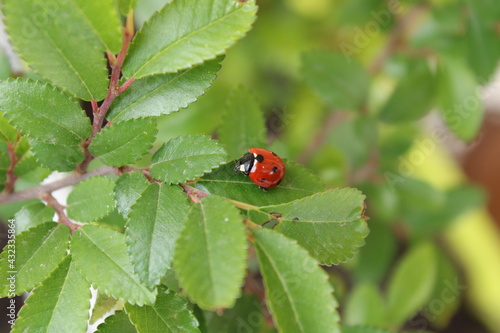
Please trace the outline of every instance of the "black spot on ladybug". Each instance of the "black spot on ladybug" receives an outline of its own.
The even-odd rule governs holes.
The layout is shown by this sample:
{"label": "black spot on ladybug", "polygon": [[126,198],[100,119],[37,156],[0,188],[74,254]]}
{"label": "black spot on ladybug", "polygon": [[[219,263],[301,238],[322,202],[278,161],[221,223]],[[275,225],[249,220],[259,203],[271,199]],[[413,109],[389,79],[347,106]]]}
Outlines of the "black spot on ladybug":
{"label": "black spot on ladybug", "polygon": [[272,173],[274,173],[278,172],[278,167],[276,166],[274,166],[272,170]]}
{"label": "black spot on ladybug", "polygon": [[264,161],[264,156],[260,154],[259,153],[256,157],[257,162],[261,163],[262,162]]}
{"label": "black spot on ladybug", "polygon": [[266,181],[265,177],[264,179],[263,177],[260,181],[260,182],[265,183]]}

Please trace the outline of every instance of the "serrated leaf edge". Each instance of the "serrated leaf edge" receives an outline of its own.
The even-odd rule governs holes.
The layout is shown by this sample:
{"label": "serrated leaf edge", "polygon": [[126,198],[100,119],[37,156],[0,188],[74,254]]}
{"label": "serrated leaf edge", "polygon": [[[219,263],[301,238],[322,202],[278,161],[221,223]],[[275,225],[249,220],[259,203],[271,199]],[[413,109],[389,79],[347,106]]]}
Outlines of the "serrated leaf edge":
{"label": "serrated leaf edge", "polygon": [[[59,92],[60,95],[67,98],[67,100],[73,103],[80,111],[83,117],[87,119],[88,123],[88,134],[91,135],[91,130],[90,119],[87,117],[76,99],[66,91],[60,87],[52,84],[51,82],[43,82],[38,80],[34,80],[30,78],[17,77],[16,79],[11,78],[1,81],[7,83],[18,83],[30,85],[37,85],[44,89],[51,89],[52,91]],[[25,134],[27,133],[21,133],[25,136],[38,142],[46,144],[54,144],[49,142],[45,142],[36,136]],[[4,112],[2,112],[3,117],[8,120],[8,123],[17,130],[20,131],[11,121],[13,119]],[[75,142],[75,145],[58,144],[58,145],[70,147],[81,145]],[[69,132],[73,133],[78,139],[85,140],[88,138],[82,138],[78,135],[72,131]]]}
{"label": "serrated leaf edge", "polygon": [[[332,300],[337,308],[333,308],[333,314],[337,313],[337,318],[340,318],[339,314],[337,309],[339,305],[337,300],[334,298],[333,294],[334,290],[329,281],[329,278],[325,271],[319,267],[319,262],[313,257],[311,255],[308,250],[302,247],[295,239],[287,237],[288,236],[278,233],[283,237],[287,239],[293,243],[300,249],[305,252],[305,253],[312,261],[316,262],[319,273],[322,277],[328,289],[328,293],[332,296]],[[265,250],[269,263],[271,262],[273,268],[277,273],[279,271],[275,268],[275,264],[272,263],[270,259],[273,256],[269,256]],[[272,315],[274,312],[274,308],[266,299],[266,302]],[[287,291],[287,298],[291,304],[289,294]],[[283,282],[283,279],[279,273],[280,278],[280,282]],[[263,274],[263,279],[266,280],[266,278]],[[271,232],[276,232],[274,231],[268,230]],[[266,294],[268,291],[266,287]],[[263,249],[260,245],[259,248]],[[338,319],[336,323],[339,323]],[[260,261],[259,264],[260,267]],[[261,229],[256,229],[259,230]],[[287,288],[282,288],[285,289]]]}
{"label": "serrated leaf edge", "polygon": [[[34,289],[26,300],[24,305],[29,305],[30,303],[30,298],[37,294],[37,289],[42,287],[46,285],[46,281],[50,279],[60,267],[66,258],[71,257],[71,258],[67,273],[64,280],[63,286],[67,283],[68,274],[71,268],[71,264],[75,264],[71,255],[72,254],[67,254],[58,264],[54,270]],[[90,310],[91,298],[90,286],[89,284],[88,297],[88,305],[87,310]],[[23,317],[21,312],[24,308],[24,306],[20,309],[18,319]],[[86,281],[88,283],[84,277],[82,275],[82,279]],[[60,293],[59,296],[57,297],[60,297]],[[90,316],[90,314],[87,315]],[[76,264],[75,267],[76,269]]]}
{"label": "serrated leaf edge", "polygon": [[[181,178],[179,179],[171,180],[159,179],[168,183],[173,184],[180,183],[197,178],[213,170],[221,165],[226,163],[227,152],[225,151],[224,146],[220,144],[217,140],[213,140],[210,136],[201,134],[203,135],[190,134],[190,135],[179,136],[168,141],[165,145],[172,141],[182,139],[196,137],[205,138],[207,142],[210,141],[214,142],[216,147],[220,148],[220,155],[224,155],[224,159],[216,165],[197,173],[188,179]],[[181,159],[194,156],[213,155],[218,155],[216,154],[196,154],[198,155],[193,155],[176,158],[177,159]],[[151,162],[150,168],[160,163],[174,161],[172,160],[167,160],[169,161]],[[153,157],[154,159],[154,154]]]}
{"label": "serrated leaf edge", "polygon": [[[35,68],[30,64],[38,62],[31,62],[27,60],[22,52],[17,48],[16,43],[14,43],[12,39],[12,35],[10,31],[8,21],[10,20],[8,14],[9,8],[8,1],[7,4],[3,3],[2,13],[3,11],[5,31],[7,33],[8,39],[9,44],[12,45],[14,51],[33,71],[35,73],[44,79],[58,87],[62,91],[73,97],[88,101],[95,99],[88,87],[82,80],[82,85],[88,94],[88,97],[77,96],[77,95],[69,90],[62,87],[56,84],[48,77],[41,73]],[[107,69],[104,65],[101,70],[103,73],[107,73]],[[75,70],[75,74],[80,77],[79,72],[78,74]],[[105,65],[105,59],[103,56],[102,59]],[[92,45],[93,48],[98,49],[95,45]],[[109,84],[109,77],[107,81]],[[62,57],[66,60],[65,56]]]}
{"label": "serrated leaf edge", "polygon": [[[148,305],[151,303],[146,303],[150,300],[144,300],[145,302],[134,302],[134,300],[126,299],[122,297],[117,296],[114,291],[107,288],[101,287],[99,285],[88,280],[85,273],[85,267],[81,267],[75,260],[75,266],[84,279],[95,289],[99,290],[105,294],[114,298],[133,305],[137,304],[139,306]],[[141,281],[134,271],[132,270],[133,276],[129,275],[128,272],[124,271],[121,266],[117,264],[114,260],[98,247],[96,243],[92,241],[93,244],[103,253],[121,270],[129,277],[135,277],[134,282],[144,290],[152,294],[156,298],[157,293],[157,289],[151,290],[148,289],[143,285],[139,282]],[[90,225],[101,228],[105,228],[117,233],[117,231],[110,228],[105,227],[99,224],[91,223]],[[133,269],[133,265],[130,261],[130,258],[127,252],[126,253],[129,258],[129,264]],[[91,240],[91,238],[85,235],[85,237]],[[151,300],[153,303],[154,305],[154,300]]]}
{"label": "serrated leaf edge", "polygon": [[[316,196],[322,195],[332,191],[343,190],[347,191],[354,190],[358,192],[363,198],[363,203],[367,197],[359,189],[350,187],[344,187],[342,188],[330,189],[320,192],[318,192],[310,196],[305,197],[301,198],[288,202],[276,205],[262,206],[258,207],[260,212],[267,214],[269,213],[261,211],[261,208],[278,208],[281,206],[290,205],[296,202],[303,200],[312,198]],[[315,257],[313,259],[323,266],[331,267],[331,266],[346,262],[353,258],[360,250],[361,247],[366,244],[366,240],[365,240],[368,235],[368,233],[358,242],[353,242],[354,247],[350,254],[343,256],[338,260],[332,263],[325,262],[321,261]],[[358,218],[353,220],[346,220],[330,222],[331,223],[339,224],[344,223],[353,223],[357,221],[362,221],[367,228],[369,233],[368,225],[362,214]],[[284,236],[295,241],[296,240],[285,235]],[[361,206],[361,213],[363,212],[363,206]],[[291,222],[294,220],[284,220]],[[306,250],[308,253],[310,251]]]}
{"label": "serrated leaf edge", "polygon": [[[139,133],[127,143],[138,140],[137,139],[142,136],[148,136],[152,137],[152,139],[148,146],[143,148],[139,154],[139,150],[136,149],[133,154],[129,154],[131,161],[126,163],[106,163],[107,165],[114,166],[120,166],[133,163],[141,158],[148,153],[148,151],[152,148],[158,132],[157,125],[155,121],[151,126],[153,130],[149,133],[145,134],[145,130]],[[102,159],[106,156],[110,154],[114,153],[120,150],[124,147],[123,145],[113,150],[107,152],[101,155],[95,155],[92,148],[95,141],[96,140],[103,135],[108,132],[115,131],[113,132],[119,131],[113,125],[117,126],[118,124],[122,124],[126,122],[130,122],[139,121],[142,119],[148,119],[152,117],[145,117],[143,118],[133,118],[117,122],[112,125],[106,127],[97,133],[89,147],[89,151],[96,157]]]}
{"label": "serrated leaf edge", "polygon": [[[137,75],[145,66],[145,65],[151,61],[151,58],[129,77],[134,77],[137,79],[159,74],[175,73],[181,70],[190,68],[203,63],[208,60],[212,60],[223,54],[229,48],[238,40],[244,37],[251,28],[257,17],[255,16],[258,7],[253,0],[251,0],[254,9],[253,12],[253,20],[249,24],[249,28],[245,31],[241,31],[239,34],[235,35],[228,39],[230,41],[226,48],[221,50],[216,51],[213,55],[195,62],[189,64],[179,68],[174,71],[165,71],[160,73],[156,73],[147,75],[137,76]],[[150,17],[143,25],[142,29],[136,34],[135,38],[141,35],[147,26],[151,25],[152,20],[156,18],[156,16],[161,15],[163,11],[166,11],[168,7],[172,6],[175,1],[171,1],[162,8],[154,12]],[[194,32],[191,32],[187,35],[180,38],[183,39],[192,34]],[[244,6],[242,6],[230,13],[231,14],[235,13],[238,10]],[[162,51],[155,55],[153,56],[155,57],[159,56],[157,55],[164,52]],[[124,76],[128,77],[127,73],[124,73]],[[174,42],[175,44],[178,40]],[[227,17],[227,15],[223,17]],[[213,22],[209,23],[212,24]]]}
{"label": "serrated leaf edge", "polygon": [[[113,194],[112,199],[114,207],[112,209],[105,213],[103,213],[89,222],[90,221],[77,221],[79,222],[87,224],[91,222],[93,222],[102,218],[110,214],[116,207],[116,203],[114,199],[114,191]],[[77,185],[79,185],[85,182],[90,182],[96,179],[104,179],[114,184],[113,188],[113,192],[114,190],[115,182],[108,177],[106,176],[94,176],[88,178],[84,180]],[[75,203],[70,204],[68,201],[67,205],[67,209],[68,208],[75,204]],[[71,219],[76,221],[77,220],[70,217]],[[75,202],[78,203],[82,201],[80,201]],[[69,194],[73,193],[73,191]],[[69,200],[69,196],[68,194],[68,198]]]}
{"label": "serrated leaf edge", "polygon": [[[225,57],[221,57],[221,59],[218,63],[218,68],[216,72],[203,88],[201,94],[193,98],[191,101],[182,103],[176,109],[172,110],[167,113],[162,113],[158,115],[144,116],[133,117],[120,119],[120,117],[129,107],[122,110],[115,116],[113,118],[109,118],[109,120],[114,121],[124,121],[132,119],[141,119],[145,118],[158,117],[164,115],[168,115],[179,111],[182,109],[186,108],[191,104],[199,100],[199,98],[205,95],[207,90],[213,86],[212,82],[217,78],[220,71],[222,67],[222,63]],[[206,63],[206,61],[201,63],[185,69],[178,71],[185,71],[182,74],[167,82],[169,83],[175,81],[183,75],[196,68]],[[138,80],[143,79],[147,77],[158,76],[170,74],[176,74],[174,73],[162,73],[158,74],[154,74],[143,77]],[[146,98],[149,94],[142,96],[141,99]],[[136,104],[138,100],[137,100],[130,105]],[[160,88],[158,87],[153,90],[154,91]],[[213,58],[217,60],[217,57]],[[111,111],[113,110],[111,105]]]}
{"label": "serrated leaf edge", "polygon": [[[26,265],[33,257],[45,243],[49,237],[51,237],[61,224],[56,224],[54,228],[51,230],[49,235],[45,238],[43,242],[37,249],[30,258],[23,266],[22,268],[17,270],[16,277]],[[42,280],[37,283],[39,284],[27,285],[27,287],[22,290],[16,290],[16,295],[20,295],[25,292],[28,292],[34,288],[35,288],[40,285],[40,283],[46,280],[48,276],[49,276],[56,270],[60,263],[44,278],[46,279]],[[66,250],[70,249],[69,248],[70,240],[69,228],[65,226],[66,227],[68,231],[68,235],[67,239],[64,243],[66,244]],[[46,222],[35,226],[25,231],[26,232],[29,230],[50,222]],[[64,260],[64,258],[60,261]],[[63,227],[60,228],[64,229]]]}

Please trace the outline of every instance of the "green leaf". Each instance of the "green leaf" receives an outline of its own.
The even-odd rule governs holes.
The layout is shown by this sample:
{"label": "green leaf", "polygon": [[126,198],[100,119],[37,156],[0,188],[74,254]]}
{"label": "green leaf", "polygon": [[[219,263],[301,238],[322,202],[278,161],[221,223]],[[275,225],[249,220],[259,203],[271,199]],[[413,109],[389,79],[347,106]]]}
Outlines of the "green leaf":
{"label": "green leaf", "polygon": [[12,74],[10,62],[9,58],[5,52],[5,50],[0,49],[0,79],[3,80],[10,78]]}
{"label": "green leaf", "polygon": [[29,138],[25,136],[21,136],[19,140],[15,146],[15,148],[14,150],[17,157],[23,157],[29,151],[31,147],[29,142],[30,140]]}
{"label": "green leaf", "polygon": [[434,247],[431,243],[424,243],[416,247],[406,254],[396,267],[389,281],[387,293],[387,316],[386,320],[389,325],[397,327],[407,320],[422,307],[424,306],[431,296],[434,289],[436,276],[436,251]]}
{"label": "green leaf", "polygon": [[435,93],[435,79],[429,68],[427,62],[423,60],[413,62],[407,73],[400,79],[395,89],[383,107],[380,112],[380,119],[388,123],[408,122],[417,120],[424,116],[431,108]]}
{"label": "green leaf", "polygon": [[350,168],[359,169],[365,166],[368,162],[378,140],[378,129],[379,125],[378,120],[369,115],[367,116],[359,116],[351,118],[341,122],[329,133],[328,142],[341,151],[351,166]]}
{"label": "green leaf", "polygon": [[188,302],[171,292],[167,291],[166,288],[160,288],[155,304],[150,306],[146,305],[141,307],[127,304],[126,308],[131,320],[137,328],[139,332],[157,333],[196,332],[200,332],[198,328],[198,322],[196,318],[188,308]]}
{"label": "green leaf", "polygon": [[222,120],[222,124],[219,130],[219,137],[220,141],[225,147],[228,154],[228,159],[232,160],[240,157],[250,148],[257,148],[265,146],[266,138],[266,131],[263,114],[255,99],[248,90],[241,88],[233,90],[226,103],[226,111]]}
{"label": "green leaf", "polygon": [[493,0],[479,1],[471,1],[467,0],[467,17],[466,48],[468,63],[479,81],[485,82],[489,81],[497,68],[500,56],[500,51],[499,38],[495,26],[495,20],[491,21],[486,18],[487,15],[495,12],[491,7],[496,5]]}
{"label": "green leaf", "polygon": [[[479,207],[486,204],[486,196],[483,189],[477,185],[465,184],[460,184],[458,186],[448,189],[446,193],[446,206],[443,210],[445,220],[452,221],[461,215],[468,211]],[[444,223],[446,227],[448,224]]]}
{"label": "green leaf", "polygon": [[139,78],[154,74],[173,72],[193,66],[221,54],[248,31],[255,18],[257,8],[254,1],[250,0],[243,3],[233,0],[216,0],[207,2],[203,0],[177,0],[168,4],[161,10],[153,15],[134,38],[123,67],[124,76],[128,78],[134,77]]}
{"label": "green leaf", "polygon": [[97,291],[97,296],[94,303],[91,316],[89,320],[89,324],[93,324],[100,319],[109,312],[116,308],[122,306],[122,302],[118,301],[112,297],[104,294]]}
{"label": "green leaf", "polygon": [[64,172],[71,171],[75,169],[79,163],[83,162],[84,158],[85,158],[82,147],[79,145],[51,144],[32,140],[30,141],[31,149],[37,162],[48,169]]}
{"label": "green leaf", "polygon": [[245,272],[247,250],[245,229],[239,211],[223,198],[215,196],[209,196],[201,199],[200,203],[195,205],[190,209],[187,221],[176,243],[174,263],[179,282],[191,299],[203,309],[213,309],[231,307],[239,295]]}
{"label": "green leaf", "polygon": [[26,181],[36,183],[40,183],[52,173],[52,171],[48,169],[41,166],[36,159],[36,157],[31,153],[29,153],[24,155],[22,159],[17,163],[14,170],[14,174],[19,177]]}
{"label": "green leaf", "polygon": [[325,186],[319,181],[318,177],[302,166],[289,161],[285,161],[286,167],[286,175],[282,182],[276,187],[266,192],[262,190],[247,177],[240,173],[234,173],[235,162],[230,162],[207,174],[197,181],[195,187],[208,193],[219,195],[235,200],[258,206],[265,206],[287,202],[308,196],[325,189]]}
{"label": "green leaf", "polygon": [[436,276],[436,282],[430,300],[422,312],[425,317],[431,322],[433,327],[440,329],[444,329],[449,326],[450,321],[462,303],[462,295],[467,287],[461,280],[457,271],[453,264],[444,252],[438,248],[436,248],[437,269]]}
{"label": "green leaf", "polygon": [[89,315],[90,301],[91,295],[90,290],[90,286],[76,269],[69,254],[60,264],[58,268],[30,295],[21,309],[12,331],[13,333],[28,332],[85,332]]}
{"label": "green leaf", "polygon": [[[366,239],[366,244],[361,248],[357,257],[356,263],[352,273],[357,281],[362,281],[376,283],[380,282],[385,276],[389,265],[393,262],[397,249],[397,242],[393,233],[393,229],[387,225],[376,220],[370,224],[369,222],[370,232]],[[368,202],[368,207],[372,208],[372,205],[376,205],[372,201]],[[369,192],[367,194],[367,198],[372,199]]]}
{"label": "green leaf", "polygon": [[358,62],[341,54],[327,51],[310,51],[302,55],[302,74],[305,80],[331,108],[338,110],[343,110],[358,111],[367,101],[370,77],[366,69]]}
{"label": "green leaf", "polygon": [[97,328],[96,333],[137,333],[135,326],[131,323],[129,318],[127,314],[123,311],[116,311],[114,314],[106,318],[104,323],[100,324]]}
{"label": "green leaf", "polygon": [[262,333],[265,326],[265,320],[262,311],[262,307],[260,299],[256,295],[244,293],[236,302],[233,308],[227,309],[220,315],[216,313],[207,311],[203,314],[206,320],[207,333],[232,333],[236,332],[255,333]]}
{"label": "green leaf", "polygon": [[118,7],[120,11],[123,15],[128,15],[130,11],[136,7],[138,0],[116,0],[117,2]]}
{"label": "green leaf", "polygon": [[[94,1],[76,0],[72,1],[60,0],[35,1],[29,0],[5,0],[4,5],[5,25],[11,41],[18,54],[41,76],[58,86],[68,91],[73,95],[84,100],[102,100],[106,96],[108,85],[108,72],[106,66],[106,60],[103,54],[104,49],[98,46],[98,39],[103,37],[104,32],[111,32],[111,38],[116,32],[117,17],[112,15],[109,0],[103,1]],[[79,2],[80,8],[75,1]]]}
{"label": "green leaf", "polygon": [[45,222],[51,221],[54,216],[55,212],[53,208],[49,206],[47,206],[40,202],[36,202],[24,206],[15,214],[16,228],[16,234],[19,234],[29,229]]}
{"label": "green leaf", "polygon": [[150,289],[159,283],[161,278],[171,266],[174,254],[175,243],[183,227],[189,208],[187,197],[179,186],[153,183],[147,187],[130,211],[125,233],[127,239],[128,251],[137,274],[140,278]]}
{"label": "green leaf", "polygon": [[143,174],[139,171],[135,171],[131,173],[126,173],[119,177],[116,183],[114,190],[114,196],[116,204],[118,211],[123,217],[127,217],[131,207],[141,195],[144,190],[145,190],[149,183]]}
{"label": "green leaf", "polygon": [[71,250],[76,265],[80,272],[93,287],[108,295],[132,304],[136,304],[141,305],[154,303],[156,292],[149,291],[139,280],[138,276],[135,274],[128,255],[124,235],[107,228],[93,225],[85,225],[74,233],[71,244]]}
{"label": "green leaf", "polygon": [[203,135],[188,135],[175,138],[164,144],[153,156],[150,171],[151,176],[156,179],[171,183],[178,183],[193,179],[200,176],[221,164],[226,160],[226,153],[223,148],[215,140],[211,140],[210,137]]}
{"label": "green leaf", "polygon": [[[66,255],[70,236],[69,228],[63,225],[59,225],[54,222],[46,222],[28,230],[18,235],[13,242],[8,243],[0,255],[0,276],[4,277],[15,276],[15,294],[18,295],[29,291],[41,283],[57,266]],[[9,281],[3,277],[1,284],[2,289],[1,296],[4,297],[9,293]]]}
{"label": "green leaf", "polygon": [[466,64],[462,61],[458,59],[448,58],[442,58],[439,67],[438,75],[439,81],[439,104],[441,114],[447,125],[458,138],[467,141],[473,140],[477,133],[483,120],[483,116],[484,110],[481,98],[478,94],[478,85],[474,75]]}
{"label": "green leaf", "polygon": [[10,159],[7,153],[0,151],[0,189],[1,191],[5,187],[5,183],[7,179],[7,169],[9,168],[10,164]]}
{"label": "green leaf", "polygon": [[19,79],[15,80],[0,81],[0,111],[4,112],[4,116],[9,119],[11,124],[31,139],[48,144],[57,144],[69,146],[79,145],[83,140],[87,139],[91,132],[90,122],[76,101],[61,91],[49,85],[36,81]]}
{"label": "green leaf", "polygon": [[4,116],[0,114],[0,141],[7,142],[15,142],[17,138],[18,133],[16,129],[11,125],[9,123],[7,119],[3,117]]}
{"label": "green leaf", "polygon": [[299,244],[309,251],[312,256],[322,264],[330,265],[343,262],[352,257],[359,247],[364,245],[364,239],[369,231],[363,216],[363,208],[365,196],[359,190],[348,188],[330,190],[291,202],[278,205],[263,207],[261,211],[280,215],[278,224],[273,229],[297,240]]}
{"label": "green leaf", "polygon": [[116,98],[107,117],[110,120],[115,121],[136,118],[166,115],[186,107],[204,93],[210,86],[220,68],[221,57],[215,59],[182,71],[170,74],[161,74],[150,76],[137,80],[126,90]]}
{"label": "green leaf", "polygon": [[[67,16],[63,19],[72,20],[73,26],[77,21],[80,34],[88,36],[101,51],[109,51],[115,54],[120,51],[122,38],[120,18],[114,4],[114,0],[102,0],[98,1],[78,0],[73,0],[69,1],[63,0],[62,3],[68,7],[65,9]],[[79,13],[73,17],[68,16],[74,13]]]}
{"label": "green leaf", "polygon": [[[392,332],[385,329],[380,328],[371,326],[344,326],[343,329],[343,333],[390,333]],[[426,333],[422,331],[421,331],[419,332]]]}
{"label": "green leaf", "polygon": [[328,281],[327,275],[308,254],[308,253],[295,242],[276,232],[263,228],[252,231],[255,238],[254,246],[258,256],[261,273],[263,277],[268,307],[280,332],[340,332],[339,317],[336,311],[337,303],[332,293],[332,288]]}
{"label": "green leaf", "polygon": [[385,313],[384,310],[385,305],[379,290],[375,285],[367,283],[362,283],[355,286],[351,292],[346,302],[343,317],[343,323],[346,325],[371,325],[378,326],[382,325]]}
{"label": "green leaf", "polygon": [[67,199],[67,213],[69,218],[79,222],[92,222],[110,213],[114,209],[115,205],[113,195],[114,183],[110,178],[103,176],[97,176],[86,179],[74,187]]}
{"label": "green leaf", "polygon": [[116,166],[121,166],[129,164],[139,159],[149,151],[153,146],[157,132],[156,123],[156,119],[141,118],[143,119],[133,119],[126,121],[111,124],[107,126],[96,135],[89,147],[89,151],[103,163],[107,165]]}

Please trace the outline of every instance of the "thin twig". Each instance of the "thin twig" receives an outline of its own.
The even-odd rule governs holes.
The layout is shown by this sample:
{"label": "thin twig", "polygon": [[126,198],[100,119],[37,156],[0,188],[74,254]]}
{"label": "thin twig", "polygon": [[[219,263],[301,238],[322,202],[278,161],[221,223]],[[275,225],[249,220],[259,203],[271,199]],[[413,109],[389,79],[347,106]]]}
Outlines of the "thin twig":
{"label": "thin twig", "polygon": [[74,172],[66,178],[44,185],[9,194],[0,194],[0,205],[20,201],[39,198],[45,193],[50,193],[56,190],[69,186],[75,185],[84,180],[91,177],[96,176],[119,174],[117,167],[105,166],[82,174],[78,172]]}
{"label": "thin twig", "polygon": [[112,103],[116,97],[124,91],[134,82],[134,78],[130,78],[121,86],[118,85],[120,80],[122,67],[129,47],[134,34],[133,14],[132,11],[128,17],[127,16],[124,32],[122,46],[118,56],[115,56],[109,52],[107,52],[108,61],[112,69],[107,95],[101,105],[102,106],[98,106],[96,101],[92,100],[93,117],[92,132],[90,137],[82,143],[85,158],[82,163],[80,163],[77,169],[79,173],[85,173],[90,163],[94,157],[90,153],[88,149],[93,139],[102,128],[106,116]]}
{"label": "thin twig", "polygon": [[338,111],[332,111],[327,117],[318,133],[310,143],[299,155],[296,160],[298,163],[305,164],[314,154],[318,149],[322,147],[324,143],[327,139],[329,134],[333,128],[346,118],[347,113]]}
{"label": "thin twig", "polygon": [[44,200],[47,204],[49,206],[53,207],[55,211],[58,216],[58,223],[63,224],[69,227],[71,231],[71,233],[74,233],[79,227],[80,229],[80,225],[73,223],[68,217],[64,211],[66,207],[65,207],[58,202],[51,193],[43,193],[40,197],[40,199]]}
{"label": "thin twig", "polygon": [[133,16],[131,13],[127,18],[121,50],[116,58],[116,62],[112,68],[108,93],[102,104],[99,108],[99,112],[94,116],[93,131],[90,140],[100,131],[106,115],[112,103],[117,96],[127,88],[128,88],[133,81],[133,78],[129,80],[121,87],[118,86],[119,80],[121,75],[121,71],[125,57],[134,33],[133,24]]}
{"label": "thin twig", "polygon": [[379,55],[374,61],[370,67],[370,71],[372,75],[378,74],[382,69],[387,60],[398,48],[406,34],[408,34],[409,27],[412,25],[417,18],[426,11],[429,6],[428,2],[419,2],[404,16],[400,18],[396,17],[396,26],[392,30],[387,43],[382,51]]}
{"label": "thin twig", "polygon": [[188,196],[194,203],[199,203],[201,198],[205,197],[209,195],[209,193],[204,192],[188,185],[184,184],[179,184],[183,189],[184,191]]}

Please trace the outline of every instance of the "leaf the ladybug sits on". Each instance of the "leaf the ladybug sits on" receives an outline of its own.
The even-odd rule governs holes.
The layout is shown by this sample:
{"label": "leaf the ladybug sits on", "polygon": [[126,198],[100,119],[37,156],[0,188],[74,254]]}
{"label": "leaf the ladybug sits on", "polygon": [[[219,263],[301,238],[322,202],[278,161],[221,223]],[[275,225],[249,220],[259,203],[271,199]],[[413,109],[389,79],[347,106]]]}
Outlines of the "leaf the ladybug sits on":
{"label": "leaf the ladybug sits on", "polygon": [[262,148],[250,148],[247,153],[238,160],[235,167],[236,172],[241,172],[246,175],[256,184],[263,189],[269,189],[275,187],[280,184],[286,173],[286,167],[280,157],[273,152]]}

